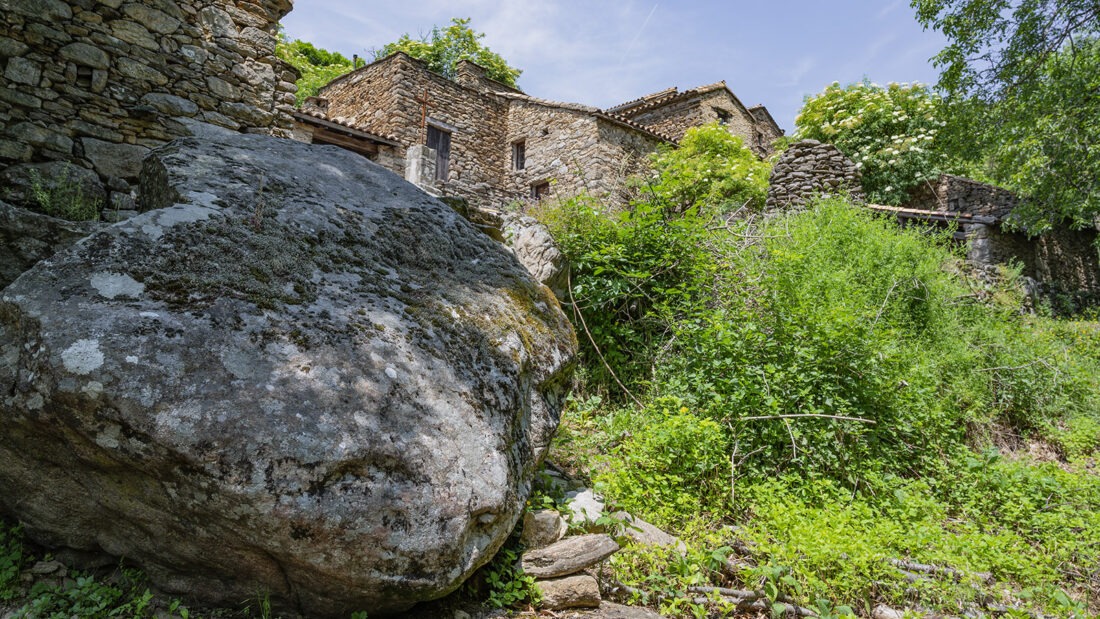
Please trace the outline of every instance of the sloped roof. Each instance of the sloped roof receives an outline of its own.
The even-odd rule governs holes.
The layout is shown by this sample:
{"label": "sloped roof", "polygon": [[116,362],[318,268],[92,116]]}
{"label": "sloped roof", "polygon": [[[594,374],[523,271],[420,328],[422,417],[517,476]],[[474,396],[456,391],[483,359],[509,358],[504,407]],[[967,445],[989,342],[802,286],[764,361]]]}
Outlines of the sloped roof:
{"label": "sloped roof", "polygon": [[344,131],[352,135],[390,146],[399,146],[396,137],[377,134],[359,126],[338,118],[332,118],[321,112],[309,110],[296,110],[291,114],[295,118],[311,124]]}
{"label": "sloped roof", "polygon": [[680,100],[721,89],[725,89],[739,106],[748,111],[736,96],[729,89],[724,81],[698,87],[683,91],[679,91],[677,87],[671,87],[607,109],[608,111],[620,114],[627,113],[633,115]]}

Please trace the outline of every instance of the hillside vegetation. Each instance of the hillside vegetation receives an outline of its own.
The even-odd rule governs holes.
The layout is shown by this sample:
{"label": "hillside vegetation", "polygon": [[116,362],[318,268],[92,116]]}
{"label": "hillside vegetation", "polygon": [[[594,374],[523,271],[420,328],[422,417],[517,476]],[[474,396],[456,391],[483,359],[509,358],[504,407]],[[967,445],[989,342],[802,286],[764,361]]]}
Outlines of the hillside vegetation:
{"label": "hillside vegetation", "polygon": [[[993,283],[971,272],[947,237],[904,228],[839,198],[821,200],[804,212],[764,218],[744,207],[732,224],[723,217],[731,201],[709,191],[715,181],[706,166],[679,165],[620,213],[584,198],[544,206],[539,212],[572,261],[572,297],[567,307],[583,345],[583,369],[551,458],[592,481],[612,504],[679,534],[692,547],[688,555],[635,548],[612,557],[614,575],[637,600],[655,604],[673,616],[716,616],[729,608],[705,599],[708,586],[761,590],[771,602],[795,604],[827,616],[851,612],[868,617],[876,604],[954,614],[1089,616],[1100,611],[1100,479],[1095,468],[1100,444],[1100,327],[1093,321],[1058,320],[1020,311],[1024,301],[1013,267],[1001,268]],[[690,204],[669,198],[671,185],[696,187],[708,199]],[[719,147],[695,152],[696,162],[730,156]]]}

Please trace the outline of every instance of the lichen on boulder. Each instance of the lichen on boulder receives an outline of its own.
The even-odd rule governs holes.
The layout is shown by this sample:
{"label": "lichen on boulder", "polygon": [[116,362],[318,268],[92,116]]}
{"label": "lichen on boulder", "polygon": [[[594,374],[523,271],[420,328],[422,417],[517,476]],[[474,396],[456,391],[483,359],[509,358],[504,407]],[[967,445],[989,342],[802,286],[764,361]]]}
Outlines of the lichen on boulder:
{"label": "lichen on boulder", "polygon": [[576,339],[557,302],[510,254],[448,208],[392,174],[347,151],[252,135],[183,138],[152,153],[141,175],[147,212],[96,232],[21,275],[0,297],[0,511],[24,521],[28,534],[42,544],[123,559],[144,569],[157,587],[199,604],[237,603],[265,593],[280,613],[337,618],[363,609],[378,617],[448,593],[495,553],[520,517],[534,472],[555,430],[576,354]]}

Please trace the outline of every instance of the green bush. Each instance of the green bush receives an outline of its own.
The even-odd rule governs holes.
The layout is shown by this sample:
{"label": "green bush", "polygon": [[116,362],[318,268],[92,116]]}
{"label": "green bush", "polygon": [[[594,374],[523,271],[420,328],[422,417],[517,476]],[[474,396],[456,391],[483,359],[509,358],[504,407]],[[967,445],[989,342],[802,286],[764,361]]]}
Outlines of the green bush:
{"label": "green bush", "polygon": [[622,401],[625,397],[614,379],[613,372],[628,388],[635,389],[650,379],[656,349],[665,343],[670,323],[691,313],[693,306],[707,298],[717,264],[707,249],[707,219],[694,213],[671,217],[660,205],[641,203],[631,210],[612,214],[605,213],[590,199],[582,197],[544,207],[537,215],[546,223],[571,263],[573,306],[567,309],[577,328],[586,370],[591,376],[590,388],[608,395],[612,401]]}
{"label": "green bush", "polygon": [[959,165],[949,163],[940,134],[945,123],[940,99],[924,85],[892,83],[884,87],[865,81],[842,87],[835,82],[819,94],[808,98],[796,119],[796,138],[813,139],[833,144],[856,163],[862,173],[862,184],[869,201],[884,204],[902,204],[907,198],[909,189],[944,172],[955,170]]}
{"label": "green bush", "polygon": [[692,209],[724,214],[744,208],[749,212],[758,212],[763,209],[767,193],[771,164],[759,160],[751,150],[745,146],[741,137],[732,135],[725,127],[715,123],[688,129],[676,148],[664,148],[652,158],[656,177],[643,188],[643,198],[660,204],[667,212],[684,213]]}

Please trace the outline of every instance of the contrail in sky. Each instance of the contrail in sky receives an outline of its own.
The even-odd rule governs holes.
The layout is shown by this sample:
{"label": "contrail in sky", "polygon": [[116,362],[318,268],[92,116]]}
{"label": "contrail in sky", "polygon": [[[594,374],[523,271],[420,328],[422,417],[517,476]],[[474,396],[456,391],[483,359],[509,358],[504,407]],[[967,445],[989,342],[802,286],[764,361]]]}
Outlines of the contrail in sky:
{"label": "contrail in sky", "polygon": [[658,5],[656,2],[644,21],[639,30],[624,52],[624,53],[620,61],[620,67],[624,64],[626,58],[632,50],[657,9]]}

